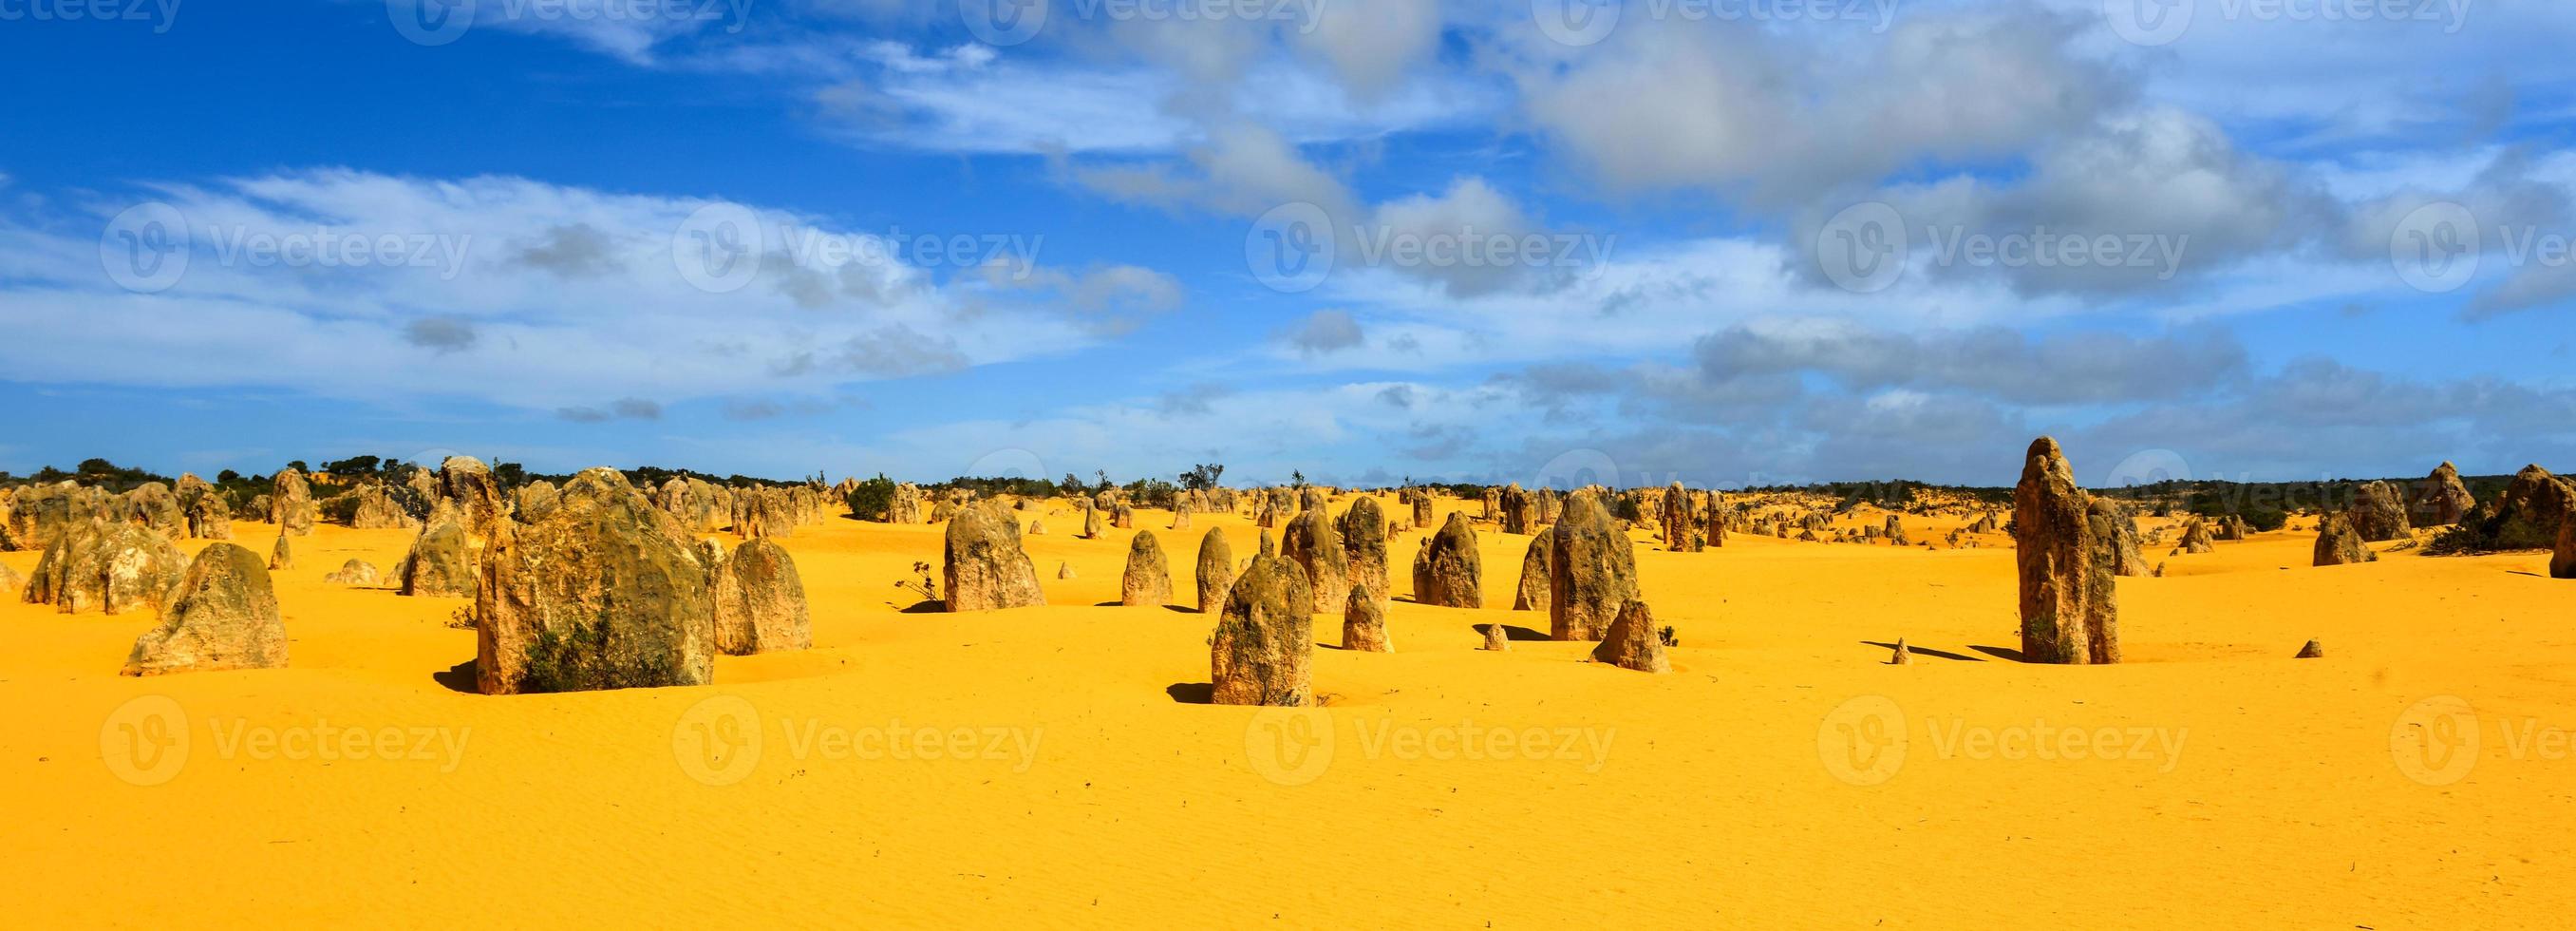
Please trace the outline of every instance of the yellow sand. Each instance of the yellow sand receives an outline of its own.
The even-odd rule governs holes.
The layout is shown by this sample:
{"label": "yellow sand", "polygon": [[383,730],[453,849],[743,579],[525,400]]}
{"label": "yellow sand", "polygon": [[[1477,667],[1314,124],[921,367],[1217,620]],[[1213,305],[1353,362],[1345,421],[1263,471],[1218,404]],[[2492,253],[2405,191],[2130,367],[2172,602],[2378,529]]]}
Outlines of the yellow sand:
{"label": "yellow sand", "polygon": [[[1968,550],[1800,543],[1736,534],[1722,550],[1668,555],[1639,531],[1638,568],[1659,621],[1678,628],[1673,675],[1656,677],[1585,663],[1586,645],[1520,641],[1510,653],[1480,652],[1479,623],[1546,630],[1545,614],[1393,606],[1394,655],[1341,653],[1338,618],[1319,618],[1315,681],[1330,707],[1304,714],[1178,702],[1208,678],[1207,618],[1185,609],[1113,607],[1127,539],[1076,540],[1077,515],[1058,510],[1030,540],[1050,606],[990,614],[901,613],[912,562],[938,562],[941,529],[834,521],[787,539],[814,605],[814,651],[716,661],[716,687],[489,698],[451,688],[475,635],[447,623],[462,602],[326,587],[320,577],[354,555],[391,570],[409,534],[322,527],[276,580],[293,646],[292,669],[124,679],[115,671],[149,618],[2,604],[0,838],[11,926],[975,925],[1201,927],[2565,927],[2576,892],[2568,728],[2576,726],[2576,583],[2541,578],[2539,555],[2440,560],[2395,552],[2374,565],[2313,570],[2308,533],[2274,533],[2195,557],[2149,548],[2171,575],[2120,581],[2127,666],[2042,668],[1997,658],[2017,643],[2012,552],[1999,534]],[[1198,535],[1213,522],[1249,557],[1255,533],[1242,518],[1199,515],[1199,531],[1166,533],[1167,513],[1143,511],[1173,562],[1176,600],[1191,601]],[[1528,537],[1481,533],[1487,604],[1507,608]],[[399,759],[319,759],[299,739],[387,729]],[[2103,738],[2081,760],[2005,749]],[[1421,532],[1403,532],[1390,548],[1400,595]],[[1907,517],[1918,542],[1966,522]],[[240,541],[265,554],[274,528],[238,523]],[[942,759],[919,758],[920,728],[939,729]],[[1916,648],[1915,666],[1884,665],[1898,636]],[[2323,639],[2329,659],[2290,659],[2308,637]],[[23,573],[36,553],[0,555]]]}

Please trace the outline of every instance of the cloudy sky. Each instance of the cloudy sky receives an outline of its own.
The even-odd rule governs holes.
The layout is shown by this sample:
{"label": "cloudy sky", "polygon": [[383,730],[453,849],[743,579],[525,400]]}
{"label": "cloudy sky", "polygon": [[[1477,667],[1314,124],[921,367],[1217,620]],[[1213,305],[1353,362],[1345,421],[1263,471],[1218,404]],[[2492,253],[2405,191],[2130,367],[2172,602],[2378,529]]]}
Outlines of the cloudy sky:
{"label": "cloudy sky", "polygon": [[2059,435],[2088,485],[2167,475],[2279,480],[2576,465],[2576,137],[2576,6],[2555,0],[1494,0],[394,0],[29,2],[0,6],[0,328],[0,469],[22,473],[95,455],[167,471],[266,470],[285,460],[468,453],[549,471],[650,464],[762,475],[1163,474],[1221,461],[1231,481],[1566,480],[1722,485],[1901,477],[2005,485],[2032,435]]}

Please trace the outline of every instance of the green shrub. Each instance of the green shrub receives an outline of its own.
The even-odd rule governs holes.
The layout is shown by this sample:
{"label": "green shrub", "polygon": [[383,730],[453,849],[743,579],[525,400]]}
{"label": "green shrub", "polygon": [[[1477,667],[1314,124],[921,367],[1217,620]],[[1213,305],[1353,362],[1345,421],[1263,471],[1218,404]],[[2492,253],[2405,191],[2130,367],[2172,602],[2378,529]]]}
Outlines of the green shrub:
{"label": "green shrub", "polygon": [[860,481],[845,497],[845,503],[851,516],[863,520],[881,520],[885,518],[897,485],[881,473],[873,478]]}

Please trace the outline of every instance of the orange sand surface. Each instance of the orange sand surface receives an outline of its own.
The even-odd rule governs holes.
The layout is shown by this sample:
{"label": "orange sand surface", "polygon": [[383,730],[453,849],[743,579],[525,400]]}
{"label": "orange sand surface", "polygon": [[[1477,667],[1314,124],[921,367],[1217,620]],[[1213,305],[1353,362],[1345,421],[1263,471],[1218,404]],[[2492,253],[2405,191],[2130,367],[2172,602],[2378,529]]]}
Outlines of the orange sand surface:
{"label": "orange sand surface", "polygon": [[[1509,653],[1480,652],[1482,623],[1545,631],[1545,614],[1506,612],[1528,538],[1480,530],[1488,611],[1393,605],[1394,655],[1339,652],[1339,618],[1318,618],[1314,680],[1328,707],[1304,711],[1202,705],[1211,619],[1185,608],[1114,608],[1129,531],[1087,542],[1061,505],[1029,540],[1050,605],[990,614],[907,613],[912,563],[939,561],[941,528],[830,521],[787,539],[813,604],[813,651],[717,660],[715,687],[510,697],[467,694],[476,634],[448,623],[464,602],[327,586],[320,578],[354,555],[390,573],[412,534],[322,526],[275,579],[292,645],[292,669],[119,678],[127,648],[154,620],[0,603],[2,849],[10,925],[682,926],[687,925],[1294,927],[2566,927],[2576,898],[2576,584],[2544,578],[2545,554],[2443,560],[2394,551],[2373,565],[2310,569],[2311,533],[2283,531],[2190,557],[2147,546],[2169,576],[2119,580],[2126,665],[2057,668],[2017,663],[2014,555],[2000,533],[1968,549],[1802,543],[1734,534],[1723,549],[1671,555],[1635,531],[1644,594],[1681,643],[1661,678],[1585,662],[1589,645],[1520,640]],[[1239,559],[1256,547],[1245,518],[1199,514],[1197,531],[1167,532],[1168,513],[1139,511],[1171,557],[1176,600],[1191,601],[1198,534],[1224,525]],[[1400,599],[1421,531],[1405,531],[1389,547]],[[275,529],[243,521],[237,541],[265,554]],[[1906,517],[1917,542],[1966,522]],[[1915,648],[1914,666],[1885,664],[1899,636]],[[26,573],[38,554],[6,553],[0,562]],[[2313,636],[2329,658],[2290,659]]]}

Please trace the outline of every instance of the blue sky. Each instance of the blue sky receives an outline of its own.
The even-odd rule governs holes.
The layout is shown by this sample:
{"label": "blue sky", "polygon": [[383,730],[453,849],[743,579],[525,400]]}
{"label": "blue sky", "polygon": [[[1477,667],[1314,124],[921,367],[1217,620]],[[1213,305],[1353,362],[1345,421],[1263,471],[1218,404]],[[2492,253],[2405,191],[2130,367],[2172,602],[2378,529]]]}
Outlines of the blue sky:
{"label": "blue sky", "polygon": [[1163,474],[1221,461],[1234,481],[1561,480],[1574,473],[1711,486],[1885,477],[2008,484],[2029,436],[2057,434],[2091,485],[2162,474],[2268,479],[2421,473],[2445,458],[2476,474],[2576,461],[2569,77],[2576,10],[2553,2],[2130,0],[1793,4],[1785,0],[1149,2],[1110,0],[770,0],[677,6],[634,0],[89,4],[0,2],[0,183],[1,469],[22,473],[95,455],[166,471],[267,470],[288,459],[471,454],[551,471],[649,464],[764,475]]}

